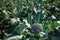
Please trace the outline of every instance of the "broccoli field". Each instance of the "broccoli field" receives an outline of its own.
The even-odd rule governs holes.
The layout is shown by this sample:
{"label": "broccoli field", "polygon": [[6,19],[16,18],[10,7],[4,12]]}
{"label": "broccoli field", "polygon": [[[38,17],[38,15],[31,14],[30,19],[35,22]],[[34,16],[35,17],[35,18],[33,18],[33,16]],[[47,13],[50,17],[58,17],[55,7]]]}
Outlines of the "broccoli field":
{"label": "broccoli field", "polygon": [[0,0],[0,40],[60,40],[60,0]]}

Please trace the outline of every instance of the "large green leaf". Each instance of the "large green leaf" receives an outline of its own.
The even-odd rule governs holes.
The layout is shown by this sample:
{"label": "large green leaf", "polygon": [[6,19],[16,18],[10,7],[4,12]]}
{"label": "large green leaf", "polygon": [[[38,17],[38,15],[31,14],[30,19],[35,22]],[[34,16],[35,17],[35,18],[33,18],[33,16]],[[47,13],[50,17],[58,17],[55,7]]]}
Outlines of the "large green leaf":
{"label": "large green leaf", "polygon": [[15,31],[19,34],[21,34],[25,28],[26,28],[28,27],[24,24],[19,24],[15,29]]}

